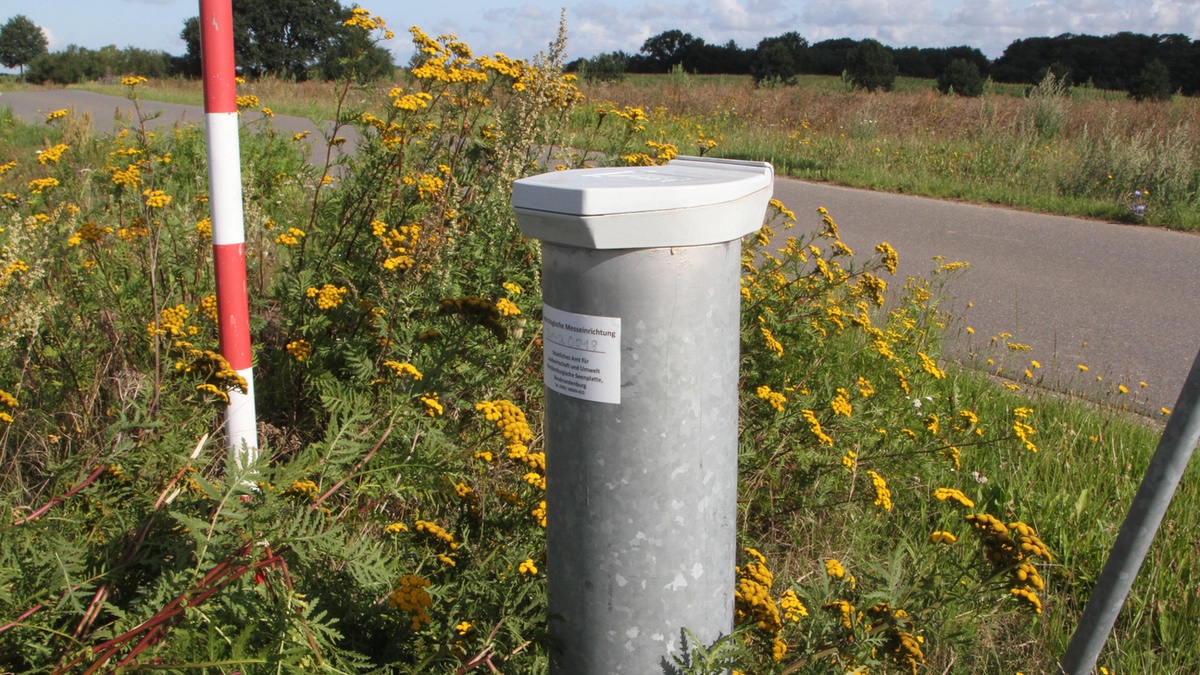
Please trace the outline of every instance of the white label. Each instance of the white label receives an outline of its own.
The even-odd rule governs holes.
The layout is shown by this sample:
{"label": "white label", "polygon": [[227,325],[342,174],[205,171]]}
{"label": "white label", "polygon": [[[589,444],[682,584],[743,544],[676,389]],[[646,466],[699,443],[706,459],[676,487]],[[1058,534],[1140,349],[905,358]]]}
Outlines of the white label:
{"label": "white label", "polygon": [[594,316],[563,311],[543,304],[543,345],[544,380],[546,387],[565,395],[594,402],[620,404],[620,318]]}

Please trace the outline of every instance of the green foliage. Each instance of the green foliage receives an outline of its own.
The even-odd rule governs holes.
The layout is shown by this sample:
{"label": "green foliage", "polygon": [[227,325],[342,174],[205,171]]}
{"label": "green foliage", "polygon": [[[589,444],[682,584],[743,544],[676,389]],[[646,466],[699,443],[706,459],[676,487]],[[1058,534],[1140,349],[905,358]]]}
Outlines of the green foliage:
{"label": "green foliage", "polygon": [[890,50],[874,39],[867,39],[858,43],[847,53],[844,78],[852,87],[864,89],[870,92],[891,90],[899,73]]}
{"label": "green foliage", "polygon": [[610,53],[603,53],[577,63],[576,71],[588,82],[612,82],[624,79],[628,55],[621,52],[612,52]]}
{"label": "green foliage", "polygon": [[[0,421],[0,487],[6,507],[0,526],[0,669],[22,673],[151,659],[182,669],[218,664],[251,672],[321,668],[348,671],[387,667],[395,672],[448,671],[476,657],[519,673],[545,668],[543,548],[541,488],[522,478],[544,464],[539,453],[518,457],[475,404],[510,399],[538,420],[537,332],[525,326],[537,303],[537,250],[519,236],[508,203],[509,184],[538,165],[527,149],[547,145],[575,96],[557,70],[558,51],[533,65],[501,58],[433,60],[402,89],[376,91],[371,110],[345,110],[331,135],[356,127],[363,145],[344,165],[306,168],[304,141],[255,123],[242,137],[247,257],[263,452],[260,463],[239,474],[226,459],[220,436],[223,391],[216,333],[203,133],[187,125],[150,134],[140,116],[116,137],[81,136],[77,119],[64,110],[31,135],[5,125],[4,147],[22,160],[5,168],[2,208],[15,220],[0,233],[3,304]],[[423,49],[461,57],[464,46],[414,32]],[[348,81],[333,93],[345,106]]]}
{"label": "green foliage", "polygon": [[755,57],[751,66],[751,73],[757,85],[774,83],[781,84],[794,84],[795,78],[805,64],[808,45],[806,40],[794,31],[777,37],[765,38],[758,44]]}
{"label": "green foliage", "polygon": [[[246,76],[257,78],[270,75],[302,81],[316,75],[331,80],[353,79],[361,82],[375,80],[392,74],[391,54],[376,41],[366,39],[364,32],[344,23],[352,16],[352,10],[345,8],[336,0],[287,0],[283,2],[265,2],[261,0],[239,0],[233,3],[234,47],[237,65]],[[193,75],[199,75],[200,36],[198,16],[185,20],[180,36],[185,41],[186,51],[180,61],[182,70]],[[353,77],[349,77],[347,69],[351,63],[355,64]]]}
{"label": "green foliage", "polygon": [[1026,107],[1027,121],[1032,127],[1038,137],[1044,140],[1052,140],[1062,132],[1066,123],[1070,105],[1068,95],[1069,85],[1068,81],[1060,77],[1052,70],[1047,70],[1038,85],[1030,89],[1026,98]]}
{"label": "green foliage", "polygon": [[20,66],[23,75],[25,64],[29,64],[36,57],[46,52],[48,43],[43,31],[26,16],[19,14],[10,18],[0,29],[0,63],[9,68]]}
{"label": "green foliage", "polygon": [[138,75],[146,77],[165,77],[174,71],[173,58],[165,52],[129,47],[122,49],[109,45],[96,50],[70,45],[64,50],[40,55],[31,61],[26,76],[27,81],[37,84],[72,84],[88,81],[107,80],[112,81],[123,75]]}
{"label": "green foliage", "polygon": [[1153,59],[1146,64],[1130,87],[1129,94],[1131,98],[1140,101],[1148,100],[1161,101],[1170,99],[1172,92],[1171,81],[1168,69],[1159,59]]}
{"label": "green foliage", "polygon": [[983,93],[984,81],[976,64],[970,61],[959,59],[955,59],[949,63],[947,67],[937,78],[937,89],[943,93],[953,93],[964,96],[973,97],[979,96]]}

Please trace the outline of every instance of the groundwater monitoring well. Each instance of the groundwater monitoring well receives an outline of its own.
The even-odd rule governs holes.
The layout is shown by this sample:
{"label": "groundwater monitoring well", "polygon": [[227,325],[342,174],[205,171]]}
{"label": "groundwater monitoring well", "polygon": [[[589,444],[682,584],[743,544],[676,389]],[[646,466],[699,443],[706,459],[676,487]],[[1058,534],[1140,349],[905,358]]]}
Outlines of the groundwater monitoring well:
{"label": "groundwater monitoring well", "polygon": [[732,631],[736,534],[741,237],[759,229],[773,188],[773,169],[769,163],[682,157],[663,166],[585,169],[547,173],[514,182],[513,205],[523,234],[542,240],[544,377],[546,388],[545,443],[547,458],[547,564],[552,675],[646,674],[659,672],[678,649],[683,627],[707,644]]}

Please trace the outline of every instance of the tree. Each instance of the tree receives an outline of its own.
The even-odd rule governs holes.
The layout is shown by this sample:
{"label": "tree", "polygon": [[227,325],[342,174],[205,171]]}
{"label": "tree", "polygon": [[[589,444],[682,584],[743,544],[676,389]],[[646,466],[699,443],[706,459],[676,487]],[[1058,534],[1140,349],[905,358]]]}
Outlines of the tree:
{"label": "tree", "polygon": [[47,53],[48,42],[41,28],[34,23],[24,15],[16,15],[8,20],[0,29],[0,63],[9,68],[20,66],[20,72],[24,76],[24,66],[40,55]]}
{"label": "tree", "polygon": [[865,89],[870,92],[879,90],[890,91],[898,74],[898,70],[890,50],[876,40],[866,38],[848,52],[844,77],[855,87]]}
{"label": "tree", "polygon": [[751,66],[751,73],[757,85],[766,82],[775,82],[789,84],[795,81],[795,77],[801,70],[806,59],[808,44],[807,40],[795,32],[789,32],[779,36],[765,38],[759,42]]}
{"label": "tree", "polygon": [[974,62],[963,59],[954,59],[937,78],[937,87],[943,93],[953,92],[961,96],[975,97],[983,94],[984,82],[978,67]]}
{"label": "tree", "polygon": [[580,58],[567,65],[564,70],[568,72],[578,72],[587,82],[603,82],[618,81],[624,79],[626,69],[630,56],[621,50],[607,53],[602,53],[587,59]]}
{"label": "tree", "polygon": [[[336,51],[346,34],[341,23],[349,13],[335,0],[232,0],[234,44],[236,63],[245,74],[254,77],[273,75],[301,80],[308,79],[310,69],[329,57],[327,52]],[[200,36],[198,19],[194,18],[186,20],[181,36],[187,44],[187,53],[183,58],[184,63],[199,64]]]}
{"label": "tree", "polygon": [[1169,72],[1166,66],[1158,59],[1153,59],[1145,65],[1130,87],[1129,92],[1130,97],[1139,101],[1151,100],[1156,101],[1162,101],[1171,98],[1172,90]]}
{"label": "tree", "polygon": [[655,72],[669,72],[673,66],[683,64],[686,69],[688,64],[683,63],[690,52],[704,42],[688,33],[676,29],[669,30],[647,39],[639,50],[648,57]]}

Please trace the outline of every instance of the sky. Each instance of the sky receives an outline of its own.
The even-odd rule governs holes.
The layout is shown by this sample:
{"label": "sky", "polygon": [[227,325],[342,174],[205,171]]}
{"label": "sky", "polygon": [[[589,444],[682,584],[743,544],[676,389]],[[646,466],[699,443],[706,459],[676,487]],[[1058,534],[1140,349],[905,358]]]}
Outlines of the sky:
{"label": "sky", "polygon": [[[961,45],[975,46],[994,59],[1015,39],[1066,33],[1104,35],[1122,31],[1145,33],[1181,33],[1200,40],[1200,0],[801,0],[533,0],[511,3],[500,0],[450,0],[415,2],[408,0],[359,0],[361,5],[384,18],[397,37],[386,45],[401,64],[413,53],[406,28],[415,24],[431,35],[453,34],[466,41],[476,53],[502,52],[515,58],[528,58],[545,49],[556,33],[561,10],[565,7],[568,32],[568,60],[614,50],[636,53],[646,38],[676,28],[714,44],[736,40],[739,47],[753,47],[761,38],[796,31],[813,43],[830,38],[873,38],[892,46],[939,47]],[[199,0],[0,0],[0,22],[22,13],[44,29],[52,52],[73,44],[88,48],[132,46],[180,55],[186,50],[179,34],[185,19],[198,14]]]}

